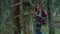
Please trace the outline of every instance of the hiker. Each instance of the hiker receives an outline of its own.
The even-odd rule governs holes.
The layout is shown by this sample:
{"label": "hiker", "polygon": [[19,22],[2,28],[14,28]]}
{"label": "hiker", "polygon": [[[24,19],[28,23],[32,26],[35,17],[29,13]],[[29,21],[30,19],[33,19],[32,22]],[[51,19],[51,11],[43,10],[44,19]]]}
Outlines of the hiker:
{"label": "hiker", "polygon": [[45,24],[44,21],[44,17],[46,17],[46,15],[44,11],[42,10],[40,5],[38,4],[37,4],[34,9],[34,17],[36,20],[36,34],[42,34],[41,29],[41,25],[44,24]]}

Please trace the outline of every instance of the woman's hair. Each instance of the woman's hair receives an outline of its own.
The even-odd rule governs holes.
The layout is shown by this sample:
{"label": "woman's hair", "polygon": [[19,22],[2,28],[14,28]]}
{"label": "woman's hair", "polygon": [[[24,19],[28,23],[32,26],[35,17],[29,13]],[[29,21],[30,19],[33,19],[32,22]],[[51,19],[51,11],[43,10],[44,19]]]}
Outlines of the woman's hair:
{"label": "woman's hair", "polygon": [[37,10],[37,8],[36,7],[38,6],[35,6],[34,9],[35,13]]}
{"label": "woman's hair", "polygon": [[[38,9],[37,8],[37,4],[34,8],[35,13]],[[39,7],[40,9],[40,6]]]}

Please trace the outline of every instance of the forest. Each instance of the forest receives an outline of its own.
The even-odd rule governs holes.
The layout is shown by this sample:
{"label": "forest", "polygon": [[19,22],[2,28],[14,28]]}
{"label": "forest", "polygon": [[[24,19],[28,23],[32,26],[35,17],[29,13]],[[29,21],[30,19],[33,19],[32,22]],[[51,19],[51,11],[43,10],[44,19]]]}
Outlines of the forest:
{"label": "forest", "polygon": [[36,33],[35,30],[36,29],[35,25],[36,25],[34,17],[33,19],[34,14],[33,16],[34,8],[37,2],[39,2],[39,3],[44,11],[47,13],[46,22],[47,24],[46,25],[42,25],[41,29],[42,33],[43,34],[60,34],[60,0],[0,0],[0,34],[35,34]]}

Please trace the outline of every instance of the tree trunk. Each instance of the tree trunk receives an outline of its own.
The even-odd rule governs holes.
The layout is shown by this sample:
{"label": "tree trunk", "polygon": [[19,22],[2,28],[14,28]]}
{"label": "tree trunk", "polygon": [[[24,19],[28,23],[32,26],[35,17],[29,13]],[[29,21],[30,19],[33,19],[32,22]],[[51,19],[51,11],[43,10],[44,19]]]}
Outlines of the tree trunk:
{"label": "tree trunk", "polygon": [[52,15],[52,11],[50,11],[51,8],[50,7],[51,5],[50,4],[51,0],[48,0],[47,2],[48,14],[49,26],[49,34],[55,34],[55,28],[53,26],[53,22]]}
{"label": "tree trunk", "polygon": [[[15,31],[15,34],[21,33],[20,32],[20,17],[19,16],[14,18],[14,23],[16,24],[18,31]],[[15,6],[14,7],[14,16],[15,16],[19,15],[20,11],[19,9],[19,5]],[[20,0],[14,0],[14,4],[16,4],[20,2]]]}
{"label": "tree trunk", "polygon": [[26,34],[29,34],[29,26],[26,22]]}

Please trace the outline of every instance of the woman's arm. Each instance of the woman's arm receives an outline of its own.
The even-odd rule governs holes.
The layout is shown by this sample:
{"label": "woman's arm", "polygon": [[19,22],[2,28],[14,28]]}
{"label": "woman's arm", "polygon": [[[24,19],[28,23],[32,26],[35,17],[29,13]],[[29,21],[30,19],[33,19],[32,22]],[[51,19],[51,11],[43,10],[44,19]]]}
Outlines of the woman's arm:
{"label": "woman's arm", "polygon": [[40,18],[37,16],[37,11],[35,11],[33,12],[34,16],[32,16],[36,19]]}
{"label": "woman's arm", "polygon": [[32,13],[34,14],[35,17],[37,14],[37,12]]}

